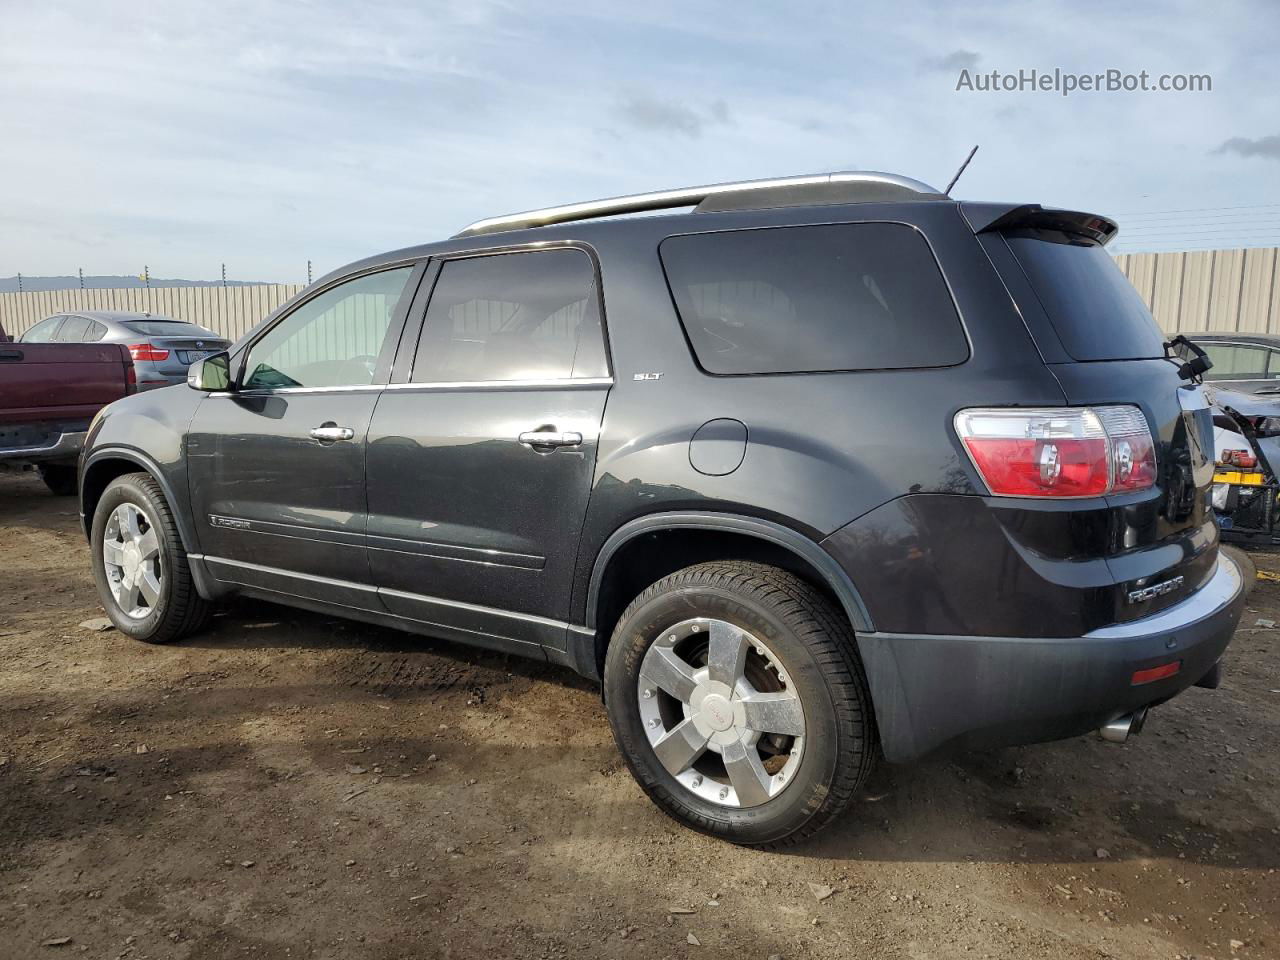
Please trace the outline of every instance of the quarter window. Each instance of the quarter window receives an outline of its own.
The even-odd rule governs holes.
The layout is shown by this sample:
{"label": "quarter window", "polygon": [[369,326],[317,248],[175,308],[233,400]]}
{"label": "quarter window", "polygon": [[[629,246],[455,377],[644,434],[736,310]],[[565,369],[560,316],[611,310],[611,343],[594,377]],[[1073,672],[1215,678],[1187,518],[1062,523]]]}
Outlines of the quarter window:
{"label": "quarter window", "polygon": [[403,294],[413,268],[405,267],[359,277],[339,285],[303,303],[275,325],[251,347],[246,365],[244,388],[335,387],[372,385],[378,357],[382,349],[396,308]]}
{"label": "quarter window", "polygon": [[568,249],[490,255],[445,261],[431,295],[410,379],[414,382],[499,381],[603,377],[608,373],[592,259],[580,250]]}
{"label": "quarter window", "polygon": [[744,230],[668,237],[660,246],[660,254],[682,323],[701,367],[711,374],[746,374],[913,368],[954,365],[968,358],[968,344],[948,288],[925,240],[915,229],[901,223],[862,223]]}

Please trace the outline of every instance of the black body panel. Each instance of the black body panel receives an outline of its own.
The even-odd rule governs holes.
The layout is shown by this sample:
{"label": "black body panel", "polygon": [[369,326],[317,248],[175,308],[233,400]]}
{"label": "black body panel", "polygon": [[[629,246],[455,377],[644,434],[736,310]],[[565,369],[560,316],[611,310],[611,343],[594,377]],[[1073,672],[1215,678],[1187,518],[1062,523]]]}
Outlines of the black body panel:
{"label": "black body panel", "polygon": [[[585,222],[460,238],[366,259],[320,280],[231,348],[234,373],[256,337],[322,290],[389,265],[415,267],[367,384],[358,388],[207,395],[183,388],[136,396],[110,406],[90,431],[84,465],[86,514],[112,472],[128,462],[157,474],[172,504],[202,593],[238,592],[565,663],[591,676],[612,623],[605,618],[605,587],[631,540],[667,531],[748,538],[784,551],[842,605],[857,630],[887,755],[901,761],[948,742],[1007,742],[1070,734],[1176,691],[1213,667],[1239,615],[1239,592],[1182,630],[1142,626],[1161,610],[1181,611],[1220,570],[1216,525],[1206,507],[1199,416],[1165,360],[1074,363],[999,231],[1001,222],[1040,222],[1038,208],[939,201],[820,205]],[[699,368],[677,314],[658,249],[668,236],[859,222],[906,224],[922,239],[946,284],[969,351],[963,362],[930,368],[716,376]],[[568,244],[589,253],[603,295],[611,376],[532,383],[411,384],[413,354],[441,260],[461,254],[543,250]],[[954,417],[966,407],[1054,407],[1099,404],[1138,405],[1157,439],[1158,483],[1140,494],[1059,501],[992,497],[955,434]],[[1136,694],[1127,688],[1127,670],[1158,658],[1171,636],[1194,647],[1180,677]],[[581,434],[581,442],[545,451],[516,438],[539,427]],[[351,428],[351,439],[321,444],[308,431],[327,423]],[[1135,621],[1123,644],[1107,644],[1088,635]],[[1128,594],[1181,577],[1165,593],[1131,602]],[[1074,213],[1057,226],[1106,222]]]}
{"label": "black body panel", "polygon": [[[209,397],[194,415],[187,440],[191,509],[203,551],[212,566],[221,560],[233,563],[214,566],[215,575],[234,583],[267,587],[288,584],[287,591],[323,600],[341,599],[354,606],[374,606],[365,540],[367,517],[364,484],[365,439],[378,392],[354,390],[319,393],[246,393]],[[322,444],[310,436],[311,429],[327,423],[350,428],[354,439]],[[347,589],[308,580],[313,577],[352,583]]]}
{"label": "black body panel", "polygon": [[[441,599],[525,616],[501,619],[503,632],[530,643],[548,641],[546,626],[528,617],[562,621],[569,619],[569,592],[581,525],[590,492],[597,443],[608,385],[570,385],[498,388],[429,388],[413,385],[385,391],[378,403],[369,437],[367,476],[370,565],[387,611],[400,616],[438,620]],[[517,434],[543,427],[582,434],[581,445],[541,451],[517,441]]]}

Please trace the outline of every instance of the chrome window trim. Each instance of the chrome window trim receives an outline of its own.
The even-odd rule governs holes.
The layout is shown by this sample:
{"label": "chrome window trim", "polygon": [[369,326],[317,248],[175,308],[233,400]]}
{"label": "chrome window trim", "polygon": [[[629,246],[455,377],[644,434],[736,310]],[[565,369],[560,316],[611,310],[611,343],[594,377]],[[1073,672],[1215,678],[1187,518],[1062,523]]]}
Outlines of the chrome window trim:
{"label": "chrome window trim", "polygon": [[233,391],[215,391],[208,394],[210,398],[246,397],[260,397],[280,395],[328,394],[393,390],[421,390],[425,392],[448,390],[560,389],[587,389],[613,386],[614,378],[577,378],[512,380],[506,381],[454,381],[319,387],[285,387],[270,389],[256,389]]}
{"label": "chrome window trim", "polygon": [[242,390],[209,392],[208,397],[261,397],[282,394],[315,394],[361,392],[381,391],[386,385],[378,384],[366,385],[307,387],[251,388]]}
{"label": "chrome window trim", "polygon": [[513,380],[461,381],[414,382],[388,384],[384,389],[397,391],[420,389],[430,391],[457,389],[464,390],[493,389],[585,388],[613,386],[614,381],[612,377],[603,378],[557,378]]}

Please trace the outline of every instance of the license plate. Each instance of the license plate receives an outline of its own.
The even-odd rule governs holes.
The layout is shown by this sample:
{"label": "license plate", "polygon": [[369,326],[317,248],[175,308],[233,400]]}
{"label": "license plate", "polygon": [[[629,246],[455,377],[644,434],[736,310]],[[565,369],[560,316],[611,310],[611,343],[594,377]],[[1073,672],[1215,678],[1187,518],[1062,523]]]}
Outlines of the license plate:
{"label": "license plate", "polygon": [[218,351],[208,350],[183,351],[184,362],[190,364],[197,362],[213,354]]}
{"label": "license plate", "polygon": [[1260,486],[1265,485],[1264,475],[1258,472],[1218,471],[1213,478],[1215,483],[1221,483],[1245,486]]}

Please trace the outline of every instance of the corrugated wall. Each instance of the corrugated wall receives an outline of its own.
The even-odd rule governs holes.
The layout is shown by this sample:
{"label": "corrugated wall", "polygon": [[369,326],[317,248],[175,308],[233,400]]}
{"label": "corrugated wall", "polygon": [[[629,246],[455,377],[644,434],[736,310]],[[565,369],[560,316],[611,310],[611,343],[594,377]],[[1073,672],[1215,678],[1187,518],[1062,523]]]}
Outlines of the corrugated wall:
{"label": "corrugated wall", "polygon": [[197,323],[234,340],[238,338],[304,287],[299,284],[278,284],[272,285],[98,289],[79,289],[45,292],[0,293],[0,324],[10,336],[16,337],[31,326],[50,315],[81,310],[119,310],[147,312]]}
{"label": "corrugated wall", "polygon": [[[1280,333],[1280,252],[1275,248],[1118,255],[1117,263],[1152,309],[1157,320],[1166,332],[1229,330]],[[148,311],[198,323],[235,340],[301,289],[302,285],[280,284],[274,285],[107,289],[0,294],[0,324],[14,338],[44,317],[61,312],[91,309]]]}
{"label": "corrugated wall", "polygon": [[1161,327],[1168,333],[1204,331],[1239,331],[1280,333],[1280,277],[1277,248],[1135,254],[1117,255],[1117,263],[1150,307]]}

